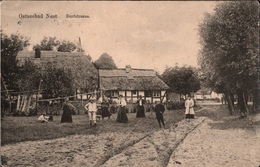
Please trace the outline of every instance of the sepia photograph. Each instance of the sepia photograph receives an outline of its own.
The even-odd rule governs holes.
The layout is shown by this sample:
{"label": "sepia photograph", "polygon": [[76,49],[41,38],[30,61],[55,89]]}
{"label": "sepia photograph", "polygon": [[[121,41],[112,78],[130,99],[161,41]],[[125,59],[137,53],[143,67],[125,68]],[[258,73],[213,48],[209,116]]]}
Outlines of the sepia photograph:
{"label": "sepia photograph", "polygon": [[237,166],[260,167],[260,113],[259,44],[260,10],[258,1],[1,1],[1,152],[0,166],[4,167],[120,167],[232,167]]}

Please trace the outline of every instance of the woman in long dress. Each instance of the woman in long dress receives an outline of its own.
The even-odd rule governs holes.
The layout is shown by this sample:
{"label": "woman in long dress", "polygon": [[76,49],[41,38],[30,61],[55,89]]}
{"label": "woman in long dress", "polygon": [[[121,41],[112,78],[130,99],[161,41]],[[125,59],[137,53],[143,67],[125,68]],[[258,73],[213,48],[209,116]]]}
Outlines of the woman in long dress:
{"label": "woman in long dress", "polygon": [[145,117],[145,113],[144,106],[145,100],[143,100],[141,94],[140,97],[138,101],[137,102],[138,106],[137,104],[137,111],[136,118],[143,117]]}
{"label": "woman in long dress", "polygon": [[118,111],[118,113],[116,121],[119,122],[127,123],[128,122],[128,118],[126,114],[126,104],[127,104],[125,100],[121,94],[119,97],[118,103],[117,105],[119,106]]}
{"label": "woman in long dress", "polygon": [[72,110],[76,108],[71,104],[69,103],[68,99],[66,99],[63,105],[63,113],[61,119],[61,123],[67,122],[72,123]]}
{"label": "woman in long dress", "polygon": [[98,115],[102,115],[102,119],[105,119],[103,118],[108,117],[109,120],[111,115],[111,114],[109,110],[109,102],[107,98],[103,95],[102,95],[99,100],[100,106],[100,114]]}
{"label": "woman in long dress", "polygon": [[185,105],[186,109],[185,112],[186,118],[190,118],[194,119],[195,118],[194,115],[195,114],[194,109],[194,101],[193,100],[189,95],[186,101],[185,100]]}

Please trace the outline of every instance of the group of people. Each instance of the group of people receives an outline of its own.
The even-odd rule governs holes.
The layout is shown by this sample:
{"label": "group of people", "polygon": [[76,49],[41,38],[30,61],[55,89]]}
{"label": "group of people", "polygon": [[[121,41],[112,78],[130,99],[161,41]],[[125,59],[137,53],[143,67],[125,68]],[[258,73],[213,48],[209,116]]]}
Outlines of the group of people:
{"label": "group of people", "polygon": [[[89,101],[84,107],[88,112],[89,119],[91,128],[92,127],[96,127],[97,123],[97,120],[96,120],[98,108],[102,109],[101,110],[101,114],[102,118],[106,117],[110,118],[111,114],[109,110],[108,111],[109,104],[106,99],[103,103],[98,103],[94,97],[91,97]],[[120,95],[117,101],[118,110],[117,115],[116,122],[126,123],[128,122],[128,118],[126,112],[126,106],[127,104],[125,99],[124,99],[122,95]],[[71,110],[76,109],[73,105],[69,103],[68,99],[66,99],[63,105],[63,113],[61,119],[61,123],[66,122],[72,123],[72,115]],[[163,126],[165,129],[165,125],[163,115],[165,108],[163,104],[156,102],[155,105],[154,109],[157,121],[158,121],[160,129]],[[190,119],[194,119],[194,102],[190,95],[185,102],[185,118]],[[145,116],[145,111],[144,107],[145,101],[142,97],[143,96],[139,96],[139,98],[137,102],[137,109],[136,118],[146,117]],[[41,115],[38,119],[38,121],[43,122],[48,122],[53,120],[52,116],[50,121],[45,115]]]}
{"label": "group of people", "polygon": [[[127,113],[126,112],[126,104],[127,106],[126,100],[122,97],[124,96],[120,95],[117,101],[118,110],[117,115],[116,122],[125,123],[129,122],[128,121]],[[85,105],[85,108],[88,112],[90,122],[90,126],[96,126],[96,120],[97,104],[93,98],[89,100],[91,101]],[[163,104],[159,103],[158,102],[155,106],[155,111],[157,120],[159,124],[160,129],[162,126],[165,127],[163,115],[165,108]],[[144,108],[145,100],[140,96],[137,102],[137,109],[136,118],[146,117],[145,116],[145,112]],[[108,110],[103,110],[103,112],[106,111],[102,114],[107,114]]]}

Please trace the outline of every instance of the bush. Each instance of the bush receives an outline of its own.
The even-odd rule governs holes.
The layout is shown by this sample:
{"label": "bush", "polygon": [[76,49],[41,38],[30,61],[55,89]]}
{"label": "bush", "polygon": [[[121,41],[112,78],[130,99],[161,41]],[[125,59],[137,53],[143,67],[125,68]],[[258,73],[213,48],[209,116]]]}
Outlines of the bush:
{"label": "bush", "polygon": [[185,107],[185,102],[183,101],[177,101],[175,102],[171,101],[166,104],[166,108],[169,110],[175,110],[184,109]]}

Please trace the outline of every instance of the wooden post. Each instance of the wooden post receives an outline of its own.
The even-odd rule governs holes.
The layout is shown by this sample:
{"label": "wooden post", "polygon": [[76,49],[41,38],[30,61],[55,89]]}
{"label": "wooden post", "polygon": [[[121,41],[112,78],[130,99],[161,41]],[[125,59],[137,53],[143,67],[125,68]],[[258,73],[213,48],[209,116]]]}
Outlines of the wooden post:
{"label": "wooden post", "polygon": [[20,105],[20,94],[19,92],[17,99],[17,105],[16,109],[18,112]]}
{"label": "wooden post", "polygon": [[28,102],[28,95],[25,95],[24,98],[23,104],[24,103],[21,111],[24,112],[25,112],[26,107]]}
{"label": "wooden post", "polygon": [[36,106],[39,106],[37,105],[39,98],[40,91],[41,87],[41,84],[43,81],[41,78],[40,82],[39,87],[36,98]]}
{"label": "wooden post", "polygon": [[29,110],[31,102],[32,97],[29,93],[29,97],[28,104],[25,111],[28,115],[29,111]]}

